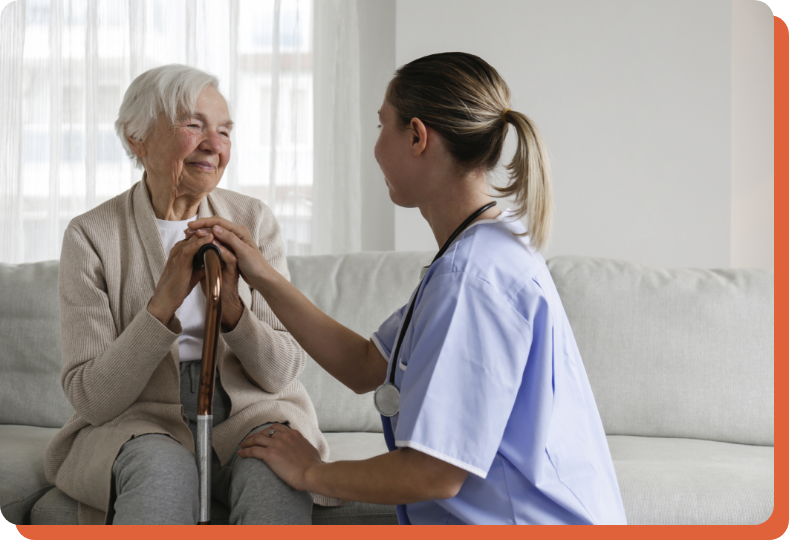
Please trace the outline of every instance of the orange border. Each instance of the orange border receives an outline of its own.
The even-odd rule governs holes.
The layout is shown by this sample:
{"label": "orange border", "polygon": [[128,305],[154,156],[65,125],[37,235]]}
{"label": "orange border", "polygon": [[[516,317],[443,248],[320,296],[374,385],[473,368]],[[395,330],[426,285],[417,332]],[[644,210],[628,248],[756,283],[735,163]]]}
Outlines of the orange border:
{"label": "orange border", "polygon": [[[257,537],[261,535],[287,538],[320,539],[400,540],[404,531],[395,527],[355,526],[323,526],[321,531],[305,527],[270,526],[265,531],[251,526],[219,526],[210,527],[188,526],[113,526],[111,530],[107,526],[87,527],[61,526],[28,526],[16,526],[20,533],[27,538],[37,540],[103,540],[107,538],[123,540],[153,540],[164,539],[215,540],[222,537]],[[701,535],[722,539],[734,538],[773,539],[780,537],[787,529],[789,522],[789,508],[786,501],[786,428],[776,421],[775,440],[775,506],[773,514],[765,523],[755,526],[632,526],[622,527],[606,526],[583,528],[535,526],[525,529],[514,527],[498,527],[494,533],[497,538],[514,539],[527,535],[531,538],[572,539],[581,534],[585,537],[610,539],[653,538],[662,540],[668,534],[675,538],[695,538]],[[774,20],[775,73],[774,116],[775,179],[789,179],[789,159],[781,150],[789,148],[789,101],[786,94],[789,89],[789,31],[786,24],[776,16]],[[451,534],[453,539],[476,539],[481,532],[473,528],[433,529],[429,530],[409,529],[407,534],[423,537]],[[783,300],[776,303],[775,328],[786,329],[786,318],[782,308],[789,299],[782,285],[787,281],[776,280],[775,298]],[[785,418],[787,409],[786,393],[775,392],[776,417]],[[775,224],[776,238],[784,238],[787,231],[787,220],[781,213],[775,212]],[[789,345],[789,341],[781,331],[775,333],[776,357],[781,357]],[[786,381],[788,368],[782,362],[775,362],[775,380]],[[786,187],[775,181],[775,202],[785,202],[787,198]],[[775,250],[775,269],[782,269],[786,254],[781,250]]]}

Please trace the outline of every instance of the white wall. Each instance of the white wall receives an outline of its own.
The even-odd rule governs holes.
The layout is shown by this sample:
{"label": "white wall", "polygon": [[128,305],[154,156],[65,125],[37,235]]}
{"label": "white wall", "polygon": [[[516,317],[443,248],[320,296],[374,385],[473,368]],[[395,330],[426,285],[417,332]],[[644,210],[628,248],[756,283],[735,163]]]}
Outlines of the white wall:
{"label": "white wall", "polygon": [[[767,83],[753,84],[735,94],[739,101],[732,102],[732,57],[732,3],[715,0],[531,0],[527,1],[497,0],[396,0],[395,62],[397,66],[429,53],[458,50],[480,55],[498,69],[513,90],[513,108],[530,116],[542,131],[552,155],[556,204],[553,240],[545,255],[575,254],[617,258],[664,266],[726,267],[751,261],[734,239],[752,215],[765,211],[765,192],[747,204],[747,217],[736,217],[731,195],[741,192],[743,174],[733,183],[733,169],[753,158],[759,161],[760,186],[764,187],[765,155],[744,150],[733,159],[732,144],[742,145],[740,139],[732,136],[733,121],[741,122],[735,111],[744,111],[742,96],[758,95]],[[395,208],[395,250],[436,249],[431,233],[417,210]],[[737,32],[763,33],[767,19],[762,11]],[[764,131],[764,125],[754,119],[752,129]],[[745,56],[764,49],[752,46]]]}
{"label": "white wall", "polygon": [[732,51],[732,158],[731,265],[735,267],[753,266],[772,269],[774,265],[774,189],[774,149],[773,140],[774,124],[773,15],[766,4],[752,0],[733,0]]}
{"label": "white wall", "polygon": [[383,175],[374,158],[373,151],[378,133],[377,127],[378,121],[377,112],[381,105],[386,87],[395,70],[395,0],[359,0],[357,4],[360,30],[360,109],[362,144],[361,155],[362,209],[362,232],[361,242],[363,251],[385,251],[394,249],[394,207],[389,198]]}

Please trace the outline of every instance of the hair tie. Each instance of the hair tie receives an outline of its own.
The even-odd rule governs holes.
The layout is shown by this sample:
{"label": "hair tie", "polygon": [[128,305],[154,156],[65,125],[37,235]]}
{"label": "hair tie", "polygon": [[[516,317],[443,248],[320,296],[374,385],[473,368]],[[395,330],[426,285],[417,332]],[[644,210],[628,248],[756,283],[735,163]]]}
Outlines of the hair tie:
{"label": "hair tie", "polygon": [[506,117],[506,113],[512,110],[508,108],[506,110],[505,108],[501,114],[501,119],[505,122],[507,122]]}

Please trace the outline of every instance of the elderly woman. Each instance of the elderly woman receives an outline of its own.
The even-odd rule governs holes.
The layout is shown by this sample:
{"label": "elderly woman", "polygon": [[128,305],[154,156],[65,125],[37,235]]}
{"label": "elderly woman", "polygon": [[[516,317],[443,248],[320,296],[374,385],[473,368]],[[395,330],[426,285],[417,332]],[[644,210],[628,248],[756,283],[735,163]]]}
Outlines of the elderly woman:
{"label": "elderly woman", "polygon": [[[195,524],[198,517],[198,474],[194,454],[198,376],[203,334],[205,299],[199,283],[204,273],[192,269],[192,260],[201,245],[215,240],[211,237],[183,239],[187,223],[197,217],[219,216],[246,226],[255,236],[256,244],[282,275],[289,276],[278,225],[270,209],[258,200],[217,188],[231,155],[231,117],[215,76],[186,66],[169,65],[147,71],[132,81],[121,106],[115,128],[128,154],[144,171],[141,181],[122,194],[71,221],[65,233],[60,264],[59,291],[63,365],[62,386],[76,412],[47,447],[46,478],[79,502],[79,523],[150,524]],[[223,261],[222,331],[218,346],[213,422],[213,496],[229,505],[231,524],[311,523],[312,497],[285,484],[260,460],[237,457],[239,443],[249,434],[286,420],[318,447],[325,460],[329,449],[319,430],[315,411],[303,386],[295,379],[305,365],[305,353],[273,314],[263,298],[240,279],[235,259]]]}

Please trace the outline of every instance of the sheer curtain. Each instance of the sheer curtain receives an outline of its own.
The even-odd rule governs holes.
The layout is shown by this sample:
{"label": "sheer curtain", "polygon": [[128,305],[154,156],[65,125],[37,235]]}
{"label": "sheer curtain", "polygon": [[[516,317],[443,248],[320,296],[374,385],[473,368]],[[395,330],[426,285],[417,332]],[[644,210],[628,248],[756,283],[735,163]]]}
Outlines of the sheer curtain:
{"label": "sheer curtain", "polygon": [[[19,0],[6,7],[0,21],[0,115],[5,129],[0,130],[0,208],[3,233],[0,237],[0,262],[17,263],[59,258],[63,232],[71,218],[128,189],[142,174],[124,154],[113,127],[122,96],[132,79],[149,68],[170,63],[188,64],[218,75],[222,93],[229,98],[234,123],[232,160],[219,186],[259,198],[270,206],[279,220],[288,254],[358,250],[358,182],[358,115],[337,125],[334,117],[315,112],[314,96],[332,95],[337,110],[358,109],[358,34],[355,0],[335,0],[352,22],[324,16],[316,19],[312,0]],[[341,183],[335,182],[337,167],[332,165],[333,176],[319,174],[327,169],[313,159],[314,124],[322,125],[319,139],[340,139],[338,129],[349,144],[333,144],[329,163],[342,162],[352,173]],[[335,55],[320,61],[346,66],[340,76],[315,80],[313,72],[326,69],[316,65],[313,43],[316,32]],[[330,234],[315,241],[315,231]],[[321,228],[313,222],[320,215]]]}

